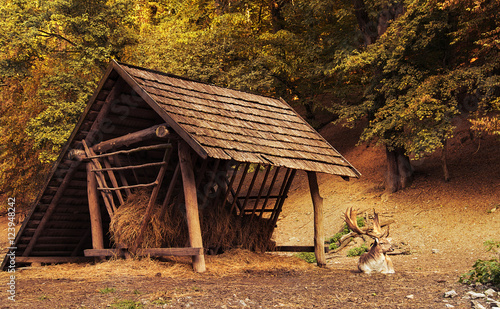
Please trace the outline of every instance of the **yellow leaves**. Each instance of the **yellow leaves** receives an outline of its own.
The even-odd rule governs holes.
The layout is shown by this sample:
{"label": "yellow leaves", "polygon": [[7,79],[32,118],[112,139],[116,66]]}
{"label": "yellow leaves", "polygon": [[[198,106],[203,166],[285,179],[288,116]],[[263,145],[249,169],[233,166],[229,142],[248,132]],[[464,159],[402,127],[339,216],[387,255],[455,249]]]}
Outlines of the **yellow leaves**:
{"label": "yellow leaves", "polygon": [[499,135],[500,137],[500,120],[499,116],[495,116],[493,117],[483,117],[476,119],[471,119],[470,121],[472,124],[471,129],[489,134],[495,135]]}

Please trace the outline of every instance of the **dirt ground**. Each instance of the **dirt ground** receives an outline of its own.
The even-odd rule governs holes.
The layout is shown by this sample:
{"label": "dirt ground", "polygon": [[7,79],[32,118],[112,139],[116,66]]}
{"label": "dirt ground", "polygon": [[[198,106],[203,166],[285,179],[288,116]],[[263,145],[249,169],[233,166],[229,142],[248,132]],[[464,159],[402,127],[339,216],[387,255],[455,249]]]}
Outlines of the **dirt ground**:
{"label": "dirt ground", "polygon": [[[472,138],[465,125],[459,124],[463,128],[449,144],[448,162],[451,178],[449,182],[443,182],[439,153],[415,162],[416,174],[414,183],[410,188],[393,194],[383,192],[384,150],[377,147],[363,145],[354,148],[355,132],[328,126],[321,132],[363,175],[360,179],[347,182],[338,177],[319,175],[320,191],[324,199],[326,236],[332,236],[342,225],[341,213],[348,207],[377,210],[383,219],[392,219],[391,234],[393,245],[410,254],[392,256],[396,273],[391,275],[363,275],[356,270],[357,258],[347,258],[345,251],[327,256],[327,267],[319,268],[295,257],[272,254],[258,254],[237,250],[218,256],[207,256],[207,272],[202,274],[192,273],[188,259],[157,261],[147,259],[132,261],[109,261],[94,265],[58,265],[21,269],[16,272],[16,302],[7,300],[8,273],[1,273],[0,308],[245,308],[359,308],[452,308],[471,308],[471,300],[465,296],[469,290],[482,290],[460,284],[458,280],[462,274],[468,271],[476,260],[491,258],[493,254],[485,252],[483,242],[487,240],[500,240],[500,142],[492,138]],[[274,237],[278,245],[313,245],[313,211],[305,174],[298,173],[282,212]],[[454,289],[459,296],[445,299],[444,293]],[[0,237],[4,236],[5,217],[0,224]]]}

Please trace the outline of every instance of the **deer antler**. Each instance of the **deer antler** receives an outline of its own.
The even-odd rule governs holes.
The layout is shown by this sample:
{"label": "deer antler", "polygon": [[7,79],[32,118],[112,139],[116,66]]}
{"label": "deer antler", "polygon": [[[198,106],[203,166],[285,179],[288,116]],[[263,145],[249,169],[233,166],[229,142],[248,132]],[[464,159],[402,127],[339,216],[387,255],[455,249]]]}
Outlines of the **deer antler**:
{"label": "deer antler", "polygon": [[352,208],[348,208],[344,214],[344,220],[350,230],[361,235],[367,233],[362,231],[359,227],[357,223],[357,210],[355,210],[351,207]]}
{"label": "deer antler", "polygon": [[378,214],[374,212],[373,225],[373,229],[364,231],[360,229],[357,223],[357,210],[353,210],[352,207],[347,209],[344,215],[344,220],[349,228],[354,232],[363,235],[367,235],[373,238],[379,238],[383,236],[383,232],[380,226]]}

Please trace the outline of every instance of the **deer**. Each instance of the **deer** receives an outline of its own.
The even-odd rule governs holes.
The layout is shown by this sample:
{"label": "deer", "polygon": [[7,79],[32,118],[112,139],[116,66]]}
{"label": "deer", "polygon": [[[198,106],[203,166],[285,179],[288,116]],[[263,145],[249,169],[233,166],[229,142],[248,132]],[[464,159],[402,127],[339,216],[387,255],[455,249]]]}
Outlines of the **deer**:
{"label": "deer", "polygon": [[389,228],[383,233],[379,222],[378,214],[374,212],[373,225],[372,229],[362,230],[357,223],[357,211],[350,208],[345,211],[344,220],[350,230],[359,235],[366,235],[374,239],[374,242],[369,251],[361,255],[358,262],[358,269],[362,272],[368,274],[375,272],[386,274],[390,274],[395,273],[392,262],[387,253],[394,251],[394,250],[388,238]]}

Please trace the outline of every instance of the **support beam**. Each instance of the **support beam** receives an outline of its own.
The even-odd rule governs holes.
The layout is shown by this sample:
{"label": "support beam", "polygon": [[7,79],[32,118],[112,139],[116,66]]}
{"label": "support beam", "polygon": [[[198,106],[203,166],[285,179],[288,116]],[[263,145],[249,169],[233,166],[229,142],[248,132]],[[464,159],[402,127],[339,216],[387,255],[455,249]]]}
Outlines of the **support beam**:
{"label": "support beam", "polygon": [[316,172],[312,172],[308,171],[307,173],[309,184],[310,191],[312,199],[314,210],[314,239],[315,253],[317,261],[317,265],[321,267],[326,266],[326,258],[324,250],[324,235],[323,212],[323,199],[320,195]]}
{"label": "support beam", "polygon": [[[181,140],[178,147],[179,160],[180,164],[183,183],[184,194],[187,222],[190,242],[190,246],[194,248],[203,248],[203,244],[199,216],[196,185],[191,157],[191,151],[189,145]],[[197,272],[204,272],[206,269],[204,255],[200,253],[200,255],[193,256],[193,269]]]}
{"label": "support beam", "polygon": [[99,203],[99,197],[98,195],[96,175],[92,171],[93,165],[90,161],[87,165],[87,188],[89,209],[91,225],[92,243],[93,249],[104,249],[103,232],[101,214]]}
{"label": "support beam", "polygon": [[168,206],[172,199],[173,194],[174,192],[175,186],[177,183],[180,173],[180,163],[178,163],[176,167],[167,190],[161,209],[159,219],[163,220],[168,209]]}
{"label": "support beam", "polygon": [[[203,254],[203,248],[149,248],[145,249],[137,249],[137,256],[163,257],[164,256],[193,256]],[[94,249],[90,249],[84,250],[85,257],[96,257],[100,256],[111,257],[123,257],[127,251],[125,247],[120,249],[102,249],[98,250]]]}
{"label": "support beam", "polygon": [[101,142],[91,147],[93,150],[100,153],[105,152],[112,150],[113,151],[121,147],[125,146],[129,146],[136,143],[155,138],[167,138],[171,135],[165,123],[160,125],[156,125],[149,128],[132,133],[127,134],[122,136]]}
{"label": "support beam", "polygon": [[57,263],[75,263],[92,262],[93,259],[86,257],[79,257],[49,256],[45,257],[41,256],[33,257],[35,256],[26,257],[22,256],[24,257],[16,257],[16,263],[44,263],[48,264]]}
{"label": "support beam", "polygon": [[[101,191],[101,194],[105,203],[110,219],[112,219],[115,211],[116,211],[116,206],[114,205],[114,201],[112,196],[111,191]],[[96,172],[95,177],[96,175],[96,180],[99,185],[99,187],[103,188],[107,188],[106,181],[104,175],[100,172]],[[88,147],[86,142],[83,139],[82,142],[87,157],[91,157],[95,155],[92,149]],[[101,169],[102,167],[97,159],[92,159],[91,161],[93,169]]]}

